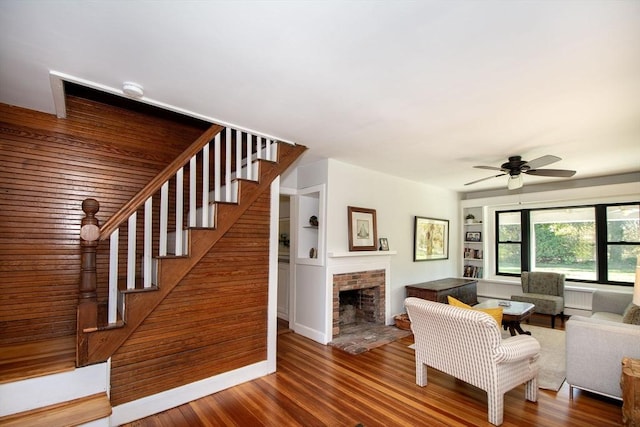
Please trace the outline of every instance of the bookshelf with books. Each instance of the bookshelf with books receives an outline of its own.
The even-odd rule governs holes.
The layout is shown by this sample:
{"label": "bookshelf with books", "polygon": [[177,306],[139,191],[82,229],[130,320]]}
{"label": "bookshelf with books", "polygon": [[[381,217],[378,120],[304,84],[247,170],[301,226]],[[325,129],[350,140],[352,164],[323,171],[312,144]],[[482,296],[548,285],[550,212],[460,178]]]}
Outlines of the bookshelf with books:
{"label": "bookshelf with books", "polygon": [[463,236],[463,277],[478,278],[482,278],[484,266],[483,225],[483,215],[482,208],[467,208],[463,210],[464,219]]}

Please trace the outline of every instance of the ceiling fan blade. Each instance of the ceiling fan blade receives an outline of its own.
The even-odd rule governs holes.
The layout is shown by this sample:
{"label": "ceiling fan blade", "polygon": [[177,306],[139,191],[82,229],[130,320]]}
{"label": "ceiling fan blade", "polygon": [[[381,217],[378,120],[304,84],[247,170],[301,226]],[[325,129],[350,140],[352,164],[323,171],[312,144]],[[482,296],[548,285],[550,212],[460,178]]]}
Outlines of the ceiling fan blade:
{"label": "ceiling fan blade", "polygon": [[506,175],[506,173],[502,173],[497,175],[487,177],[464,184],[465,185],[469,185],[484,181],[490,179]]}
{"label": "ceiling fan blade", "polygon": [[555,177],[572,177],[577,172],[573,170],[553,169],[532,169],[527,171],[523,172],[530,175],[544,176]]}
{"label": "ceiling fan blade", "polygon": [[527,162],[527,167],[528,165],[530,169],[536,169],[556,162],[562,160],[562,159],[556,156],[550,155],[546,155],[541,157],[540,157]]}
{"label": "ceiling fan blade", "polygon": [[497,167],[489,166],[472,166],[475,168],[482,169],[493,170],[502,171],[502,169]]}

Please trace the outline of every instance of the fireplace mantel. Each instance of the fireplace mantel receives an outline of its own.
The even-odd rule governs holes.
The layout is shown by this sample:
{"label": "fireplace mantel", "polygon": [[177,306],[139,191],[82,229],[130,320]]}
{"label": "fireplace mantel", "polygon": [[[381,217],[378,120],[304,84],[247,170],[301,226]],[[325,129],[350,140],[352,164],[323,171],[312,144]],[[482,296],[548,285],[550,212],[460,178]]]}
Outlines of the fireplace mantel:
{"label": "fireplace mantel", "polygon": [[398,251],[356,251],[354,252],[328,252],[327,255],[330,258],[357,257],[368,256],[385,256],[396,255]]}

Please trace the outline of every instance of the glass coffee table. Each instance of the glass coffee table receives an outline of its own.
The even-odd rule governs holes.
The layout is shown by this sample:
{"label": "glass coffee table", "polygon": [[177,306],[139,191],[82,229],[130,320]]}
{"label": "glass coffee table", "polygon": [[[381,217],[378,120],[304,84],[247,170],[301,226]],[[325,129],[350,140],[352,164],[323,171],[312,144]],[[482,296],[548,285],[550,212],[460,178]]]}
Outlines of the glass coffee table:
{"label": "glass coffee table", "polygon": [[520,322],[529,318],[533,313],[535,308],[534,304],[522,302],[505,300],[498,300],[492,299],[473,306],[475,308],[492,308],[503,307],[503,314],[502,325],[505,330],[509,330],[510,334],[515,337],[516,333],[531,335],[529,331],[524,331],[521,327]]}

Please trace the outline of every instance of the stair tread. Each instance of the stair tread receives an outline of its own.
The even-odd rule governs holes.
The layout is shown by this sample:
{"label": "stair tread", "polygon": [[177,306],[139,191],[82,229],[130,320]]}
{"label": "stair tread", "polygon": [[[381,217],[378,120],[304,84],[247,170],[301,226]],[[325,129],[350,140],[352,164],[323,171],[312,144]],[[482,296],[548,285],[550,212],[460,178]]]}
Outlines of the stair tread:
{"label": "stair tread", "polygon": [[108,397],[105,392],[92,395],[32,410],[6,416],[0,418],[0,424],[4,426],[19,426],[23,427],[38,426],[74,426],[107,417],[112,413],[112,408]]}
{"label": "stair tread", "polygon": [[0,383],[6,383],[56,373],[68,371],[75,369],[75,347],[76,343],[75,336],[67,336],[53,339],[27,343],[22,343],[0,346]]}

